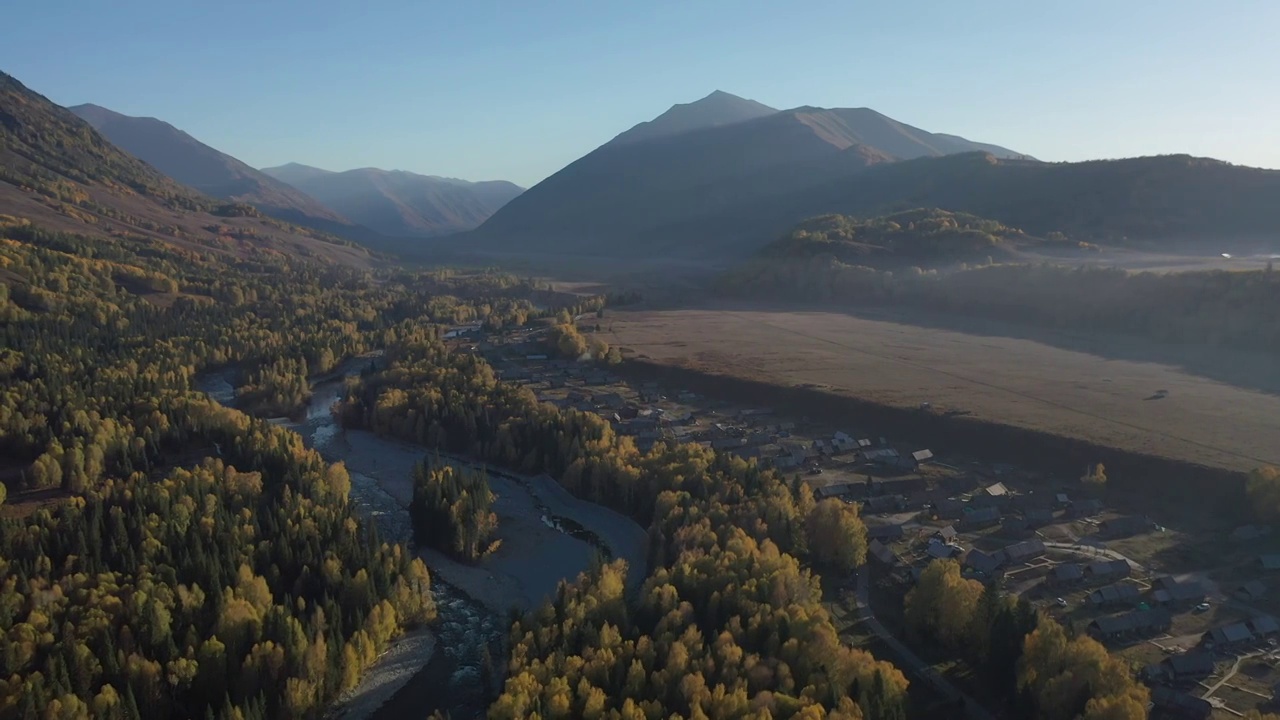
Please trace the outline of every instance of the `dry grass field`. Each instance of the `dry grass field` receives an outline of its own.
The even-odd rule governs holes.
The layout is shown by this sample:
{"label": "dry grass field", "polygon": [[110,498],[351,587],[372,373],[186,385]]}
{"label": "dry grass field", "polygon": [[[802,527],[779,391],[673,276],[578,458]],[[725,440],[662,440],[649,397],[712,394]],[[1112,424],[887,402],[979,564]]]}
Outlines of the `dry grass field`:
{"label": "dry grass field", "polygon": [[790,386],[810,384],[843,394],[894,406],[915,407],[927,401],[936,410],[970,414],[978,418],[1079,438],[1112,447],[1233,470],[1248,470],[1264,464],[1280,464],[1280,396],[1200,377],[1172,365],[1110,358],[1004,334],[975,334],[829,312],[780,311],[725,304],[690,309],[617,311],[609,313],[610,342],[653,361]]}

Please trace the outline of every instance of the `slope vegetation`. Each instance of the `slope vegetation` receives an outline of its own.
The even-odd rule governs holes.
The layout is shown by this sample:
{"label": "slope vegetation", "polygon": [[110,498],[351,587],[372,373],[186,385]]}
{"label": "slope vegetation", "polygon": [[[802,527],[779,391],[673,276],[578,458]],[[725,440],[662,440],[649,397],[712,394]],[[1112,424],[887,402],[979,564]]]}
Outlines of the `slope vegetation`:
{"label": "slope vegetation", "polygon": [[178,182],[213,197],[250,204],[269,215],[300,224],[322,224],[332,229],[352,224],[323,204],[290,186],[255,169],[237,159],[208,146],[169,124],[155,118],[126,116],[96,105],[88,104],[68,108],[90,124],[111,143],[154,167]]}
{"label": "slope vegetation", "polygon": [[292,163],[278,168],[266,168],[263,172],[291,185],[355,222],[388,236],[409,237],[437,236],[475,228],[523,190],[507,181],[470,182],[458,179],[429,176],[403,171],[389,171],[372,168],[357,169],[344,172],[332,172]]}
{"label": "slope vegetation", "polygon": [[1079,240],[1124,242],[1226,237],[1271,238],[1280,222],[1280,172],[1232,165],[1218,160],[1178,155],[1073,163],[1046,163],[973,153],[942,158],[924,159],[887,166],[861,176],[850,176],[801,194],[780,198],[768,207],[741,205],[745,220],[795,223],[795,217],[835,212],[867,216],[909,207],[932,206],[981,215],[1040,235],[1058,231]]}
{"label": "slope vegetation", "polygon": [[327,235],[266,218],[250,205],[216,200],[179,185],[150,166],[117,148],[74,114],[30,90],[10,76],[0,73],[0,215],[28,220],[44,228],[76,233],[88,237],[124,237],[147,243],[163,243],[199,254],[214,253],[245,257],[260,253],[275,253],[353,265],[369,264],[369,253]]}

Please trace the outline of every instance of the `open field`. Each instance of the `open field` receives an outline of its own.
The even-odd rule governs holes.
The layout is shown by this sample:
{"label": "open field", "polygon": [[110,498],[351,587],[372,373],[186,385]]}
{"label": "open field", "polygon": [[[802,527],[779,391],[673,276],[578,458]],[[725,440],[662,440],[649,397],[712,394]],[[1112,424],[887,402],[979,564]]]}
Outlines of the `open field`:
{"label": "open field", "polygon": [[787,386],[807,385],[885,405],[910,408],[930,402],[932,412],[953,413],[1084,440],[1123,450],[1238,471],[1280,462],[1280,396],[1241,388],[1197,376],[1172,366],[1134,360],[1118,360],[1026,339],[995,334],[973,334],[837,313],[764,310],[743,305],[718,304],[691,309],[610,312],[610,342],[632,351],[627,355],[687,368]]}

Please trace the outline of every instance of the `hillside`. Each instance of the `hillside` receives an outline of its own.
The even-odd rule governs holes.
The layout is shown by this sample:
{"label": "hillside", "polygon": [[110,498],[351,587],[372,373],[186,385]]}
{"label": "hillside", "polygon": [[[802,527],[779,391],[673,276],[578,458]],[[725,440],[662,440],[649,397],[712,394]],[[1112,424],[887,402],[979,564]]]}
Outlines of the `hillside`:
{"label": "hillside", "polygon": [[32,222],[49,230],[72,232],[87,236],[127,238],[146,243],[163,243],[197,253],[220,253],[243,258],[264,251],[354,265],[368,264],[368,253],[327,235],[265,218],[250,205],[216,200],[184,187],[145,163],[117,148],[79,117],[29,89],[7,74],[0,73],[0,215]]}
{"label": "hillside", "polygon": [[274,168],[266,168],[262,172],[292,186],[332,208],[351,220],[384,235],[395,237],[424,237],[444,235],[474,228],[523,191],[520,187],[505,181],[470,182],[456,179],[421,175],[404,171],[389,171],[372,168],[333,172],[294,163]]}
{"label": "hillside", "polygon": [[731,124],[776,114],[778,110],[754,101],[717,90],[706,97],[692,103],[677,104],[653,120],[642,122],[615,137],[608,144],[615,145],[680,134],[694,130]]}
{"label": "hillside", "polygon": [[898,265],[906,263],[929,266],[972,260],[980,260],[993,254],[1000,255],[1026,245],[1038,242],[1019,230],[994,221],[963,213],[953,213],[936,209],[918,209],[865,220],[839,215],[820,216],[803,222],[784,237],[762,249],[759,255],[768,262],[828,256],[845,264],[880,265]]}
{"label": "hillside", "polygon": [[298,224],[319,225],[326,229],[339,229],[352,223],[332,210],[291,186],[265,174],[236,159],[209,146],[167,123],[154,118],[126,116],[96,105],[86,104],[68,108],[86,121],[114,145],[149,164],[176,181],[212,197],[250,204],[269,215]]}
{"label": "hillside", "polygon": [[[716,230],[724,214],[744,205],[766,204],[895,161],[992,147],[911,127],[868,109],[827,109],[804,107],[752,119],[651,138],[608,143],[556,173],[511,202],[465,239],[470,246],[495,252],[580,253],[608,256],[651,252],[656,241],[687,257],[723,255],[722,245],[735,243],[737,238],[717,236]],[[677,237],[668,236],[670,227],[693,229]],[[723,101],[714,96],[685,107]],[[1012,151],[999,149],[1005,157],[1019,156]],[[807,216],[790,217],[791,224]],[[776,237],[785,227],[770,232]]]}
{"label": "hillside", "polygon": [[[923,159],[880,167],[862,175],[843,178],[762,204],[740,204],[725,220],[729,232],[771,232],[775,237],[802,218],[825,213],[871,216],[912,207],[927,206],[971,213],[1040,235],[1061,231],[1071,239],[1135,245],[1206,240],[1275,241],[1280,221],[1280,171],[1237,166],[1215,160],[1178,155],[1073,163],[1053,163],[997,158],[988,154],[973,153],[937,159]],[[1205,249],[1220,252],[1222,248],[1216,245]]]}

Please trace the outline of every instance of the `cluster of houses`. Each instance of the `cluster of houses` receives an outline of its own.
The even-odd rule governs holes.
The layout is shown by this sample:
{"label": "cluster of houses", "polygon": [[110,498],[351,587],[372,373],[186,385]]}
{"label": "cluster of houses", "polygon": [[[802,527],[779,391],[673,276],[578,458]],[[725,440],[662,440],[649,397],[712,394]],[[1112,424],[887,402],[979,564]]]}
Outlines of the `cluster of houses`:
{"label": "cluster of houses", "polygon": [[1202,635],[1202,645],[1217,651],[1230,651],[1247,645],[1274,638],[1280,634],[1280,625],[1274,618],[1267,616],[1257,616],[1247,621],[1230,623],[1213,628]]}

